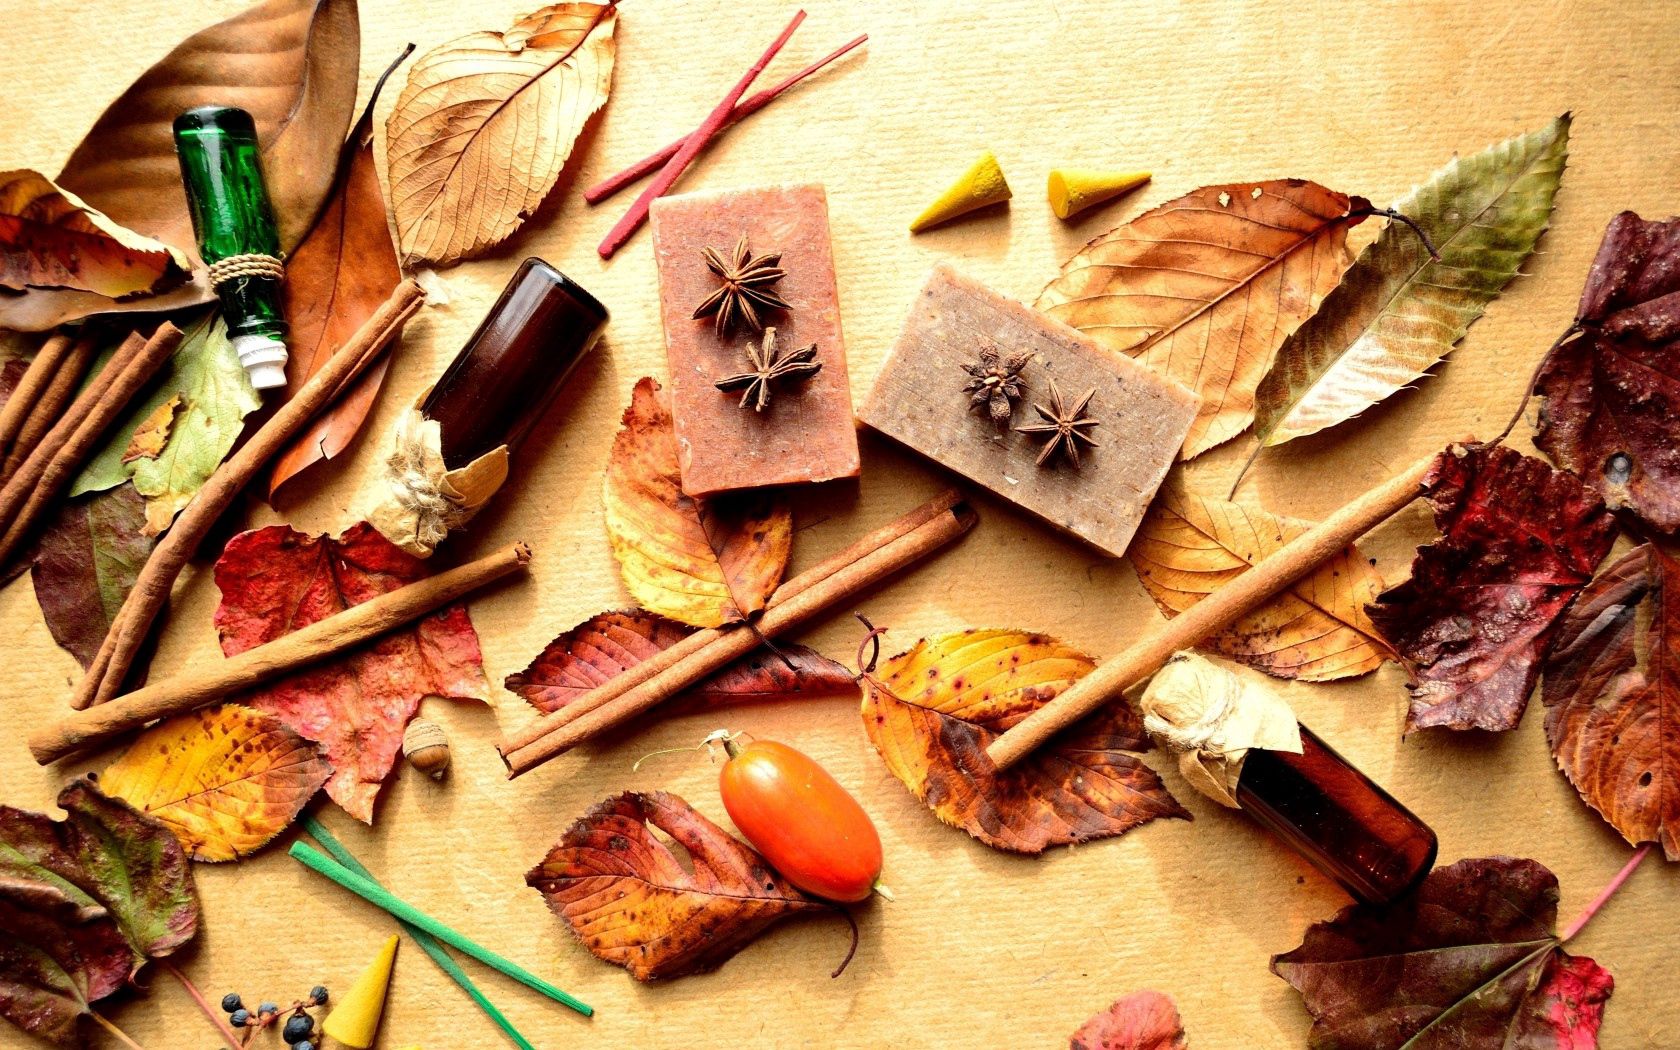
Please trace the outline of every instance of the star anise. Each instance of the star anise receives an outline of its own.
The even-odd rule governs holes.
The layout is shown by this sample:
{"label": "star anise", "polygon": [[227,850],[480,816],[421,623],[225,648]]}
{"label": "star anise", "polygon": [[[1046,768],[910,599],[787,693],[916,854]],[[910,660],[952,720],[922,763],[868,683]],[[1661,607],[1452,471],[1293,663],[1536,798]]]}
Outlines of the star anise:
{"label": "star anise", "polygon": [[1080,467],[1079,442],[1097,448],[1097,444],[1084,430],[1098,426],[1099,421],[1086,415],[1085,411],[1096,391],[1094,387],[1087,391],[1070,409],[1066,407],[1053,377],[1049,383],[1051,408],[1035,403],[1034,408],[1045,422],[1015,427],[1018,432],[1033,435],[1049,435],[1036,460],[1037,466],[1043,466],[1059,452],[1064,452],[1076,470]]}
{"label": "star anise", "polygon": [[1006,428],[1013,412],[1014,402],[1022,396],[1024,383],[1019,374],[1031,358],[1031,352],[1018,352],[1004,359],[995,347],[980,350],[978,362],[963,363],[962,368],[972,378],[962,389],[971,395],[971,408],[975,410],[986,409],[993,424],[1000,430]]}
{"label": "star anise", "polygon": [[731,257],[727,258],[716,248],[706,247],[702,251],[707,267],[722,283],[692,314],[695,319],[714,315],[716,328],[720,335],[727,333],[738,319],[755,332],[763,329],[762,309],[788,310],[790,305],[768,287],[786,276],[786,271],[778,266],[782,254],[778,252],[755,257],[749,252],[747,235],[741,235]]}
{"label": "star anise", "polygon": [[721,391],[744,390],[739,407],[750,407],[761,413],[770,404],[774,383],[784,380],[803,383],[821,371],[821,363],[814,361],[818,349],[814,343],[787,353],[775,350],[776,328],[770,327],[763,330],[762,347],[747,342],[746,352],[753,371],[736,374],[717,381],[714,385]]}

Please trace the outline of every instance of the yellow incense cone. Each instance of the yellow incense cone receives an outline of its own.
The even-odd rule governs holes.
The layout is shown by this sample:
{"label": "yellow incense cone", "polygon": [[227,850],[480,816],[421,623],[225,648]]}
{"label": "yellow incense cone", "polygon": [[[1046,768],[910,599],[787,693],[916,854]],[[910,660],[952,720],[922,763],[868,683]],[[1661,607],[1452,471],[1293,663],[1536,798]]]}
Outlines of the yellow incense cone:
{"label": "yellow incense cone", "polygon": [[378,955],[356,980],[348,993],[338,999],[337,1004],[322,1026],[324,1033],[345,1046],[361,1050],[373,1046],[382,1015],[399,939],[394,933],[383,945]]}
{"label": "yellow incense cone", "polygon": [[1048,198],[1053,211],[1058,218],[1067,219],[1092,206],[1101,203],[1140,186],[1151,179],[1150,172],[1122,172],[1088,169],[1069,168],[1050,171],[1048,182]]}
{"label": "yellow incense cone", "polygon": [[1009,200],[1012,195],[994,153],[987,151],[937,199],[912,221],[909,228],[912,234],[946,222],[977,209]]}

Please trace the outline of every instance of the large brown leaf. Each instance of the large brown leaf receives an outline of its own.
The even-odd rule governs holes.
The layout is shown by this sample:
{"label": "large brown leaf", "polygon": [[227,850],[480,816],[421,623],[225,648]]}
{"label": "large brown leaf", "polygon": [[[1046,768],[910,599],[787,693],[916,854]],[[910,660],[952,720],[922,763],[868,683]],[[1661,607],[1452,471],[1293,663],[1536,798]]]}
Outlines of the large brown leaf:
{"label": "large brown leaf", "polygon": [[[488,696],[479,644],[464,605],[455,604],[357,649],[239,697],[239,702],[274,715],[298,735],[318,743],[335,770],[325,786],[330,797],[358,819],[371,823],[377,794],[399,755],[402,734],[424,696],[483,700]],[[426,563],[402,551],[365,523],[358,523],[338,538],[303,535],[282,524],[242,533],[230,541],[215,565],[215,578],[222,597],[214,617],[224,654],[235,655],[430,574]]]}
{"label": "large brown leaf", "polygon": [[[627,669],[649,659],[692,633],[694,629],[644,610],[602,612],[555,638],[523,671],[507,676],[504,686],[543,712],[555,711]],[[805,696],[831,696],[856,689],[850,670],[803,645],[778,645],[779,656],[759,649],[706,679],[668,703],[664,710],[669,713],[707,710]]]}
{"label": "large brown leaf", "polygon": [[[1268,603],[1201,643],[1201,647],[1283,678],[1324,681],[1362,675],[1380,666],[1389,654],[1364,610],[1382,591],[1381,577],[1355,546],[1350,545]],[[1310,522],[1273,515],[1261,509],[1194,494],[1174,474],[1158,493],[1127,553],[1144,587],[1169,618],[1185,611],[1312,527]]]}
{"label": "large brown leaf", "polygon": [[695,627],[713,627],[743,619],[761,609],[782,578],[791,548],[792,514],[785,496],[757,491],[698,501],[681,492],[678,452],[667,398],[651,377],[638,381],[612,447],[604,482],[604,513],[611,544],[629,593],[646,609]]}
{"label": "large brown leaf", "polygon": [[[284,399],[291,399],[388,297],[402,279],[373,156],[373,111],[385,82],[396,67],[395,63],[384,72],[339,155],[337,175],[328,202],[310,233],[288,259],[284,295],[290,355]],[[334,459],[350,445],[380,392],[391,359],[387,350],[326,410],[318,414],[275,459],[269,478],[270,501],[287,481],[318,462]]]}
{"label": "large brown leaf", "polygon": [[1669,860],[1680,860],[1680,563],[1649,544],[1634,549],[1602,572],[1583,592],[1560,622],[1555,647],[1545,666],[1542,698],[1547,709],[1546,732],[1556,762],[1584,799],[1631,843],[1659,842]]}
{"label": "large brown leaf", "polygon": [[1599,491],[1613,510],[1626,510],[1666,534],[1680,528],[1680,309],[1680,219],[1647,222],[1631,211],[1612,219],[1587,277],[1574,327],[1582,331],[1553,350],[1536,380],[1536,392],[1545,398],[1535,441],[1559,466],[1576,473]]}
{"label": "large brown leaf", "polygon": [[[182,110],[204,104],[237,105],[253,113],[261,145],[265,183],[279,223],[282,248],[289,251],[300,242],[320,211],[335,173],[323,160],[336,154],[355,113],[360,41],[356,0],[267,0],[185,39],[112,102],[70,157],[56,181],[122,226],[195,254],[195,244],[182,190],[170,125]],[[118,309],[167,310],[207,301],[214,295],[201,274],[191,284],[162,296],[120,303],[86,292],[34,291],[18,297],[0,297],[0,326],[40,331],[70,319]]]}
{"label": "large brown leaf", "polygon": [[1253,421],[1255,391],[1283,340],[1314,311],[1351,262],[1346,246],[1347,230],[1361,221],[1370,203],[1297,178],[1204,187],[1157,207],[1093,241],[1072,258],[1040,296],[1036,307],[1199,392],[1203,402],[1180,454],[1188,459],[1240,434]]}
{"label": "large brown leaf", "polygon": [[1459,1050],[1478,1046],[1506,1050],[1593,1050],[1605,1005],[1614,986],[1610,974],[1589,958],[1566,954],[1553,930],[1558,899],[1557,877],[1536,861],[1497,857],[1465,860],[1430,873],[1414,893],[1385,909],[1361,904],[1344,909],[1334,920],[1312,925],[1299,948],[1273,958],[1271,970],[1298,990],[1314,1020],[1307,1045],[1314,1050]]}
{"label": "large brown leaf", "polygon": [[[759,854],[721,829],[673,793],[626,793],[599,803],[578,820],[526,878],[591,953],[645,981],[715,969],[771,925],[787,917],[820,911],[829,906],[810,898],[775,873]],[[649,825],[662,831],[687,853],[687,867],[654,835]]]}
{"label": "large brown leaf", "polygon": [[1179,1015],[1171,998],[1159,992],[1142,990],[1123,997],[1085,1023],[1070,1039],[1070,1050],[1187,1050],[1188,1045]]}
{"label": "large brown leaf", "polygon": [[1001,774],[985,754],[991,741],[1093,669],[1092,658],[1045,635],[1010,630],[969,630],[920,640],[913,648],[882,663],[877,673],[865,677],[862,715],[866,734],[891,771],[943,821],[998,849],[1034,855],[1051,846],[1116,836],[1158,817],[1189,817],[1139,754],[1151,748],[1136,711],[1128,704],[1112,704]]}
{"label": "large brown leaf", "polygon": [[506,239],[535,211],[555,185],[578,136],[606,99],[611,86],[615,51],[616,6],[560,2],[526,16],[505,32],[478,31],[437,46],[417,60],[386,126],[390,197],[405,263],[445,265],[478,255]]}
{"label": "large brown leaf", "polygon": [[142,295],[184,278],[188,259],[177,249],[125,229],[38,173],[27,170],[0,172],[0,287],[19,290],[31,287],[77,289],[111,297]]}
{"label": "large brown leaf", "polygon": [[1442,539],[1418,549],[1409,580],[1383,593],[1368,610],[1372,622],[1396,651],[1413,679],[1407,731],[1438,726],[1459,729],[1507,730],[1517,726],[1532,691],[1557,618],[1580,591],[1615,541],[1614,521],[1597,496],[1574,477],[1506,447],[1453,447],[1440,454],[1423,481]]}

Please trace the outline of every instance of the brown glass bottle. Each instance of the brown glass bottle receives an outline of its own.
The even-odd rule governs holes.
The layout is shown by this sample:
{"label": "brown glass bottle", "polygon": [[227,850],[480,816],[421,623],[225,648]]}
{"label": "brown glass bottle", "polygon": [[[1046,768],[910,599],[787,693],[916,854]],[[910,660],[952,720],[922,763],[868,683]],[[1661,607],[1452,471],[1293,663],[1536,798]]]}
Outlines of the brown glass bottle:
{"label": "brown glass bottle", "polygon": [[1302,725],[1302,754],[1256,749],[1247,752],[1235,795],[1242,809],[1292,847],[1361,902],[1384,905],[1407,893],[1433,867],[1438,843],[1431,828]]}
{"label": "brown glass bottle", "polygon": [[609,317],[606,308],[581,286],[544,261],[535,257],[524,260],[476,331],[434,387],[421,408],[422,416],[438,423],[445,466],[456,470],[503,444],[513,449],[545,413],[573,368],[592,347]]}

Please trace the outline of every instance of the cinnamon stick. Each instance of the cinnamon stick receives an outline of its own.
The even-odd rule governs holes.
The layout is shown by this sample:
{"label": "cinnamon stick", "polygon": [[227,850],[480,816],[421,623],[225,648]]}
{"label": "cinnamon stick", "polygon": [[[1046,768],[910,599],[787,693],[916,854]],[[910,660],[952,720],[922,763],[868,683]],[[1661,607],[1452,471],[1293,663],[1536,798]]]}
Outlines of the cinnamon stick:
{"label": "cinnamon stick", "polygon": [[[816,569],[795,579],[801,586],[764,611],[752,627],[738,625],[720,630],[705,642],[618,695],[581,713],[568,713],[578,701],[537,721],[517,738],[526,742],[514,748],[512,738],[497,745],[514,778],[558,755],[649,710],[749,652],[765,641],[795,628],[960,537],[972,527],[977,518],[966,504],[958,503],[929,514],[926,506],[911,514],[922,522],[851,560],[819,578]],[[846,551],[855,553],[861,543]]]}
{"label": "cinnamon stick", "polygon": [[380,353],[424,302],[424,294],[415,280],[405,279],[337,352],[228,459],[219,466],[184,509],[149,558],[70,703],[79,710],[116,696],[179,574],[202,539],[242,489],[315,415],[333,401]]}
{"label": "cinnamon stick", "polygon": [[69,354],[76,340],[66,333],[59,332],[51,335],[37,351],[0,411],[0,452],[9,452],[31,410],[49,384],[59,365]]}
{"label": "cinnamon stick", "polygon": [[[722,126],[729,127],[762,109],[781,94],[868,41],[867,34],[862,34],[768,89],[762,90],[736,104]],[[687,142],[698,130],[671,143],[627,168],[588,188],[583,195],[585,200],[592,205],[609,198],[628,186],[661,169]]]}
{"label": "cinnamon stick", "polygon": [[527,568],[532,552],[525,543],[516,543],[493,554],[380,595],[269,642],[220,661],[194,666],[183,674],[149,685],[92,709],[76,713],[35,731],[27,739],[32,755],[43,765],[99,744],[156,720],[224,701],[231,694],[262,685],[403,626],[490,583]]}
{"label": "cinnamon stick", "polygon": [[692,161],[726,123],[740,97],[780,50],[805,18],[805,11],[799,10],[771,45],[682,145],[599,245],[598,252],[603,259],[610,259],[646,221],[652,201],[668,192]]}
{"label": "cinnamon stick", "polygon": [[10,561],[89,456],[93,454],[104,434],[118,421],[177,348],[183,335],[179,328],[165,320],[148,340],[132,333],[88,389],[73,402],[66,414],[0,491],[0,566]]}
{"label": "cinnamon stick", "polygon": [[[698,630],[644,661],[631,666],[544,717],[530,721],[522,729],[505,735],[497,747],[505,754],[519,750],[619,697],[719,641],[732,630],[731,626]],[[960,503],[961,494],[951,488],[907,514],[880,527],[779,586],[766,602],[767,609],[776,607],[821,582],[875,550],[897,540]]]}
{"label": "cinnamon stick", "polygon": [[93,335],[85,335],[75,341],[69,352],[57,365],[47,385],[32,405],[24,406],[26,414],[21,427],[0,465],[0,485],[10,479],[66,411],[89,369],[98,356],[99,342]]}
{"label": "cinnamon stick", "polygon": [[1422,481],[1439,454],[1432,453],[1369,490],[1152,633],[1102,663],[1089,674],[995,739],[987,748],[987,755],[1000,771],[1014,765],[1051,738],[1111,702],[1158,671],[1175,652],[1188,648],[1251,612],[1422,494]]}

